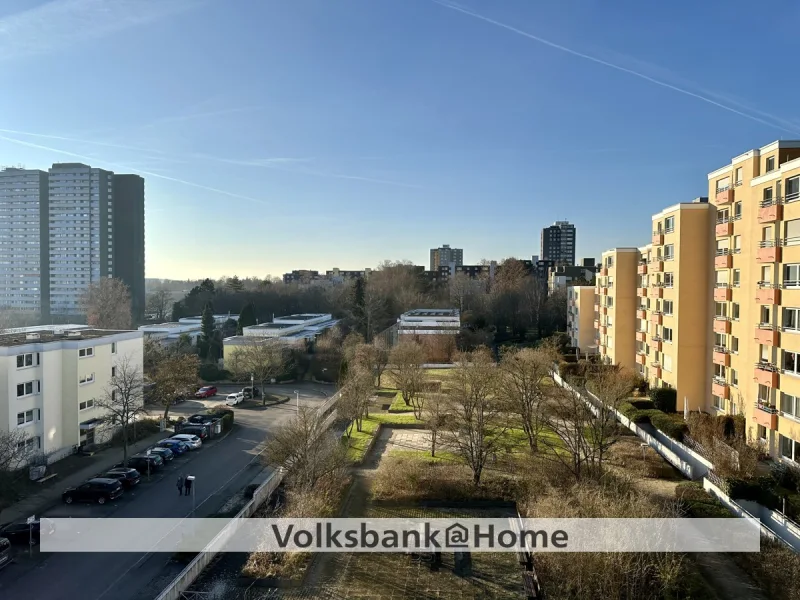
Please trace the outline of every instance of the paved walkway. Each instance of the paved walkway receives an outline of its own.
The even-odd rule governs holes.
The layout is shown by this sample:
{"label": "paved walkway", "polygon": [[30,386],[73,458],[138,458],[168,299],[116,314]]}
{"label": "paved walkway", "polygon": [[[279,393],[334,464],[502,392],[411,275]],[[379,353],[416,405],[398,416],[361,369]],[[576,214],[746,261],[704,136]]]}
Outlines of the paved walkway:
{"label": "paved walkway", "polygon": [[[117,446],[96,453],[91,456],[75,457],[85,462],[86,466],[63,477],[59,476],[59,461],[48,466],[47,475],[56,474],[57,476],[42,484],[42,489],[27,496],[15,504],[0,513],[0,521],[4,523],[26,518],[32,515],[37,515],[55,504],[60,503],[62,492],[66,488],[75,486],[122,461],[123,452],[121,447]],[[129,446],[128,456],[130,456],[146,449],[158,441],[169,436],[171,432],[158,432]]]}

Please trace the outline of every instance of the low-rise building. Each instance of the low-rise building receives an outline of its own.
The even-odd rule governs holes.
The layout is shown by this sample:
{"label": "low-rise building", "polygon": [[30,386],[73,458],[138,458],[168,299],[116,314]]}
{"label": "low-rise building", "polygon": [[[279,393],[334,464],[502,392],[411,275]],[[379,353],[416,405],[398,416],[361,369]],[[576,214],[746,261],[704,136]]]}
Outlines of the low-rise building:
{"label": "low-rise building", "polygon": [[461,329],[460,317],[459,309],[414,309],[402,314],[398,320],[398,335],[456,335]]}
{"label": "low-rise building", "polygon": [[577,282],[581,285],[595,285],[595,267],[573,266],[557,266],[549,270],[548,281],[548,292],[552,294],[556,290],[566,288],[573,285]]}
{"label": "low-rise building", "polygon": [[107,440],[114,430],[106,412],[96,403],[104,398],[120,364],[126,360],[128,368],[142,371],[143,357],[143,334],[139,331],[110,331],[71,325],[47,328],[38,327],[22,329],[0,335],[0,389],[6,392],[0,394],[0,431],[24,431],[27,435],[23,444],[31,453],[44,454],[50,463],[70,454],[76,446],[96,444]]}
{"label": "low-rise building", "polygon": [[[182,335],[188,335],[192,342],[196,343],[197,338],[200,336],[202,328],[202,316],[188,317],[180,318],[178,322],[169,322],[157,324],[152,324],[139,326],[138,330],[141,331],[146,338],[153,339],[160,341],[166,345],[176,343]],[[230,319],[238,321],[238,315],[227,314],[223,315],[214,315],[215,326],[219,326],[223,325]]]}
{"label": "low-rise building", "polygon": [[595,353],[597,349],[594,324],[595,316],[595,286],[570,286],[567,290],[567,331],[570,337],[570,345],[579,348],[582,353]]}

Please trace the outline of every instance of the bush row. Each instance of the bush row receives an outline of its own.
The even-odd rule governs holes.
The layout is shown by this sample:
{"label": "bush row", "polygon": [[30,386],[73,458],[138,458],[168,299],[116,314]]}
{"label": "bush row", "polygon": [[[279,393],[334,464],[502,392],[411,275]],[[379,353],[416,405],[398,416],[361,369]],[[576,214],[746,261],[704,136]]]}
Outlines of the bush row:
{"label": "bush row", "polygon": [[727,480],[730,498],[756,502],[772,510],[784,511],[787,516],[795,521],[800,520],[800,499],[794,494],[790,494],[788,490],[782,488],[773,476],[763,476],[752,480],[732,479]]}
{"label": "bush row", "polygon": [[676,414],[668,414],[654,407],[654,402],[650,400],[627,401],[620,405],[619,410],[621,413],[633,422],[638,424],[649,423],[661,431],[668,436],[680,442],[688,431],[688,427],[681,416]]}
{"label": "bush row", "polygon": [[672,413],[676,412],[677,402],[677,391],[673,388],[660,388],[652,388],[649,393],[650,398],[653,403],[655,408],[666,413]]}
{"label": "bush row", "polygon": [[720,502],[704,490],[701,484],[693,482],[683,482],[676,486],[675,495],[681,506],[689,516],[696,518],[718,518],[733,517],[732,513]]}

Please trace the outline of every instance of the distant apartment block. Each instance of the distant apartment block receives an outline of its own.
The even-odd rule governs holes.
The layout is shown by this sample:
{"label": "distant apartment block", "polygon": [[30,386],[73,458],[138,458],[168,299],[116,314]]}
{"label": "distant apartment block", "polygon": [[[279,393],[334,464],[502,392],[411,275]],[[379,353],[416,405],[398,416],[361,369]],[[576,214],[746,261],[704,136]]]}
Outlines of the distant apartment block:
{"label": "distant apartment block", "polygon": [[90,284],[107,277],[119,277],[130,287],[134,319],[142,318],[144,309],[144,182],[139,176],[119,175],[79,163],[55,163],[48,172],[10,168],[0,171],[0,263],[0,308],[34,313],[43,317],[82,314],[80,299]]}
{"label": "distant apartment block", "polygon": [[300,284],[309,284],[323,279],[317,270],[307,270],[303,269],[301,270],[294,270],[283,275],[283,284],[290,284],[295,283]]}
{"label": "distant apartment block", "polygon": [[463,265],[463,249],[452,248],[448,245],[443,245],[442,247],[430,250],[430,271],[438,271],[440,266],[445,266],[452,265],[456,266]]}
{"label": "distant apartment block", "polygon": [[595,337],[594,317],[595,309],[595,298],[596,290],[594,286],[569,286],[567,290],[567,332],[570,337],[570,345],[578,348],[583,353],[594,353],[597,349]]}
{"label": "distant apartment block", "polygon": [[107,441],[115,429],[106,411],[97,404],[105,395],[123,360],[141,373],[143,357],[142,333],[137,331],[103,331],[76,325],[66,325],[62,327],[31,327],[0,335],[0,373],[5,380],[7,393],[0,394],[0,431],[23,431],[27,436],[20,446],[32,453],[44,453],[51,462],[71,453],[74,446],[87,446]]}
{"label": "distant apartment block", "polygon": [[575,266],[576,229],[575,226],[567,221],[557,221],[551,226],[544,228],[541,233],[541,244],[540,251],[542,260],[549,260],[558,265]]}
{"label": "distant apartment block", "polygon": [[647,331],[638,331],[636,320],[637,294],[637,270],[640,254],[638,248],[617,248],[602,253],[601,266],[596,280],[595,313],[596,339],[600,355],[606,363],[618,364],[631,370],[635,369],[636,341],[645,339]]}
{"label": "distant apartment block", "polygon": [[581,285],[594,285],[595,273],[596,269],[594,267],[576,266],[555,266],[549,270],[548,281],[548,290],[550,294],[559,289],[564,289],[577,283]]}

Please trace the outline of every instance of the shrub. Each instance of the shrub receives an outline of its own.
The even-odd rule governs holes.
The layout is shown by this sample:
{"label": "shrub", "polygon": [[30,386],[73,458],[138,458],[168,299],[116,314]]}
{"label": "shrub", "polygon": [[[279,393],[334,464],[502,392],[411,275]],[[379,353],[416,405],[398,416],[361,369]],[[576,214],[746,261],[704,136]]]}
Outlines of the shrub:
{"label": "shrub", "polygon": [[656,408],[651,400],[630,400],[629,403],[630,404],[637,409],[642,410],[650,410]]}
{"label": "shrub", "polygon": [[220,407],[216,407],[208,410],[207,414],[211,416],[221,417],[222,421],[222,431],[227,431],[231,429],[233,425],[234,419],[234,411],[226,408]]}
{"label": "shrub", "polygon": [[231,373],[224,369],[220,369],[216,364],[210,363],[201,363],[198,369],[198,376],[203,380],[207,382],[214,382],[224,380],[229,380],[231,377]]}
{"label": "shrub", "polygon": [[777,508],[779,504],[779,499],[775,489],[777,485],[776,481],[770,476],[764,476],[754,480],[747,480],[731,478],[727,480],[729,496],[734,499],[748,500],[756,502],[772,509]]}
{"label": "shrub", "polygon": [[677,391],[672,388],[655,388],[650,390],[650,398],[655,408],[666,413],[672,413],[676,412],[677,400]]}
{"label": "shrub", "polygon": [[680,416],[672,414],[668,414],[658,411],[650,415],[650,422],[655,427],[671,438],[681,442],[685,434],[689,432],[686,424]]}
{"label": "shrub", "polygon": [[573,377],[585,377],[586,373],[586,364],[581,362],[570,363],[562,360],[559,364],[559,372],[562,378]]}
{"label": "shrub", "polygon": [[639,393],[640,395],[644,395],[648,394],[649,388],[649,384],[647,380],[637,373],[634,377],[633,389]]}
{"label": "shrub", "polygon": [[633,422],[638,424],[649,423],[651,422],[651,416],[655,414],[660,414],[660,411],[653,409],[639,409],[630,402],[623,402],[617,410]]}
{"label": "shrub", "polygon": [[690,516],[696,518],[724,518],[733,516],[731,512],[720,502],[704,490],[701,484],[693,482],[684,482],[675,487],[675,495],[684,511]]}

